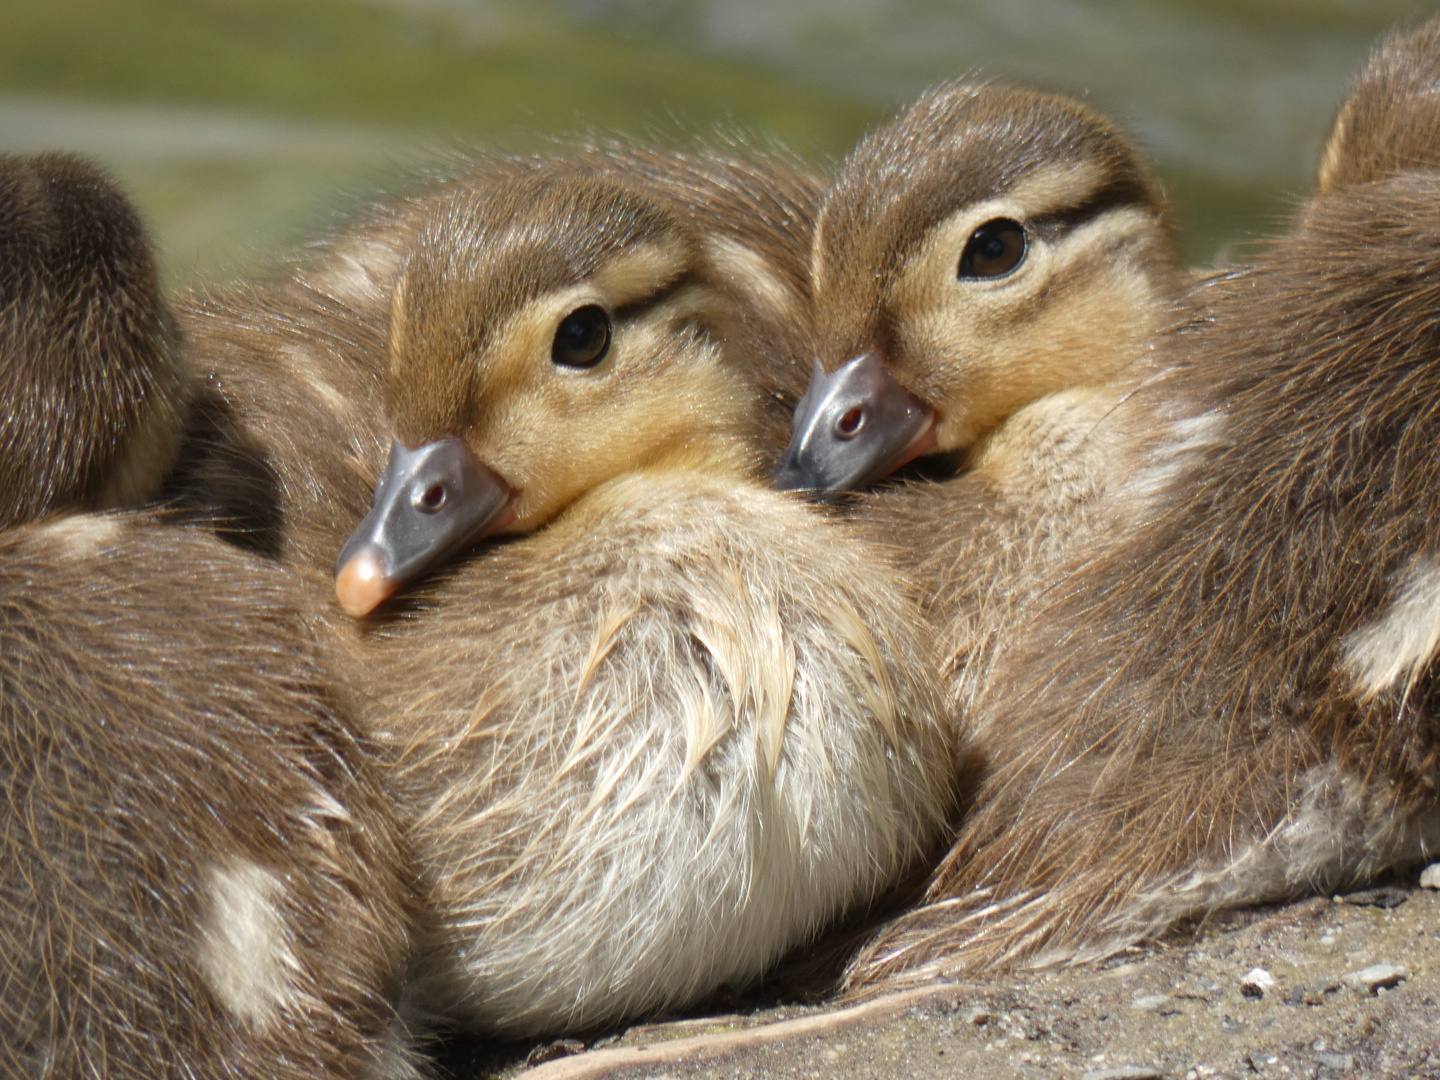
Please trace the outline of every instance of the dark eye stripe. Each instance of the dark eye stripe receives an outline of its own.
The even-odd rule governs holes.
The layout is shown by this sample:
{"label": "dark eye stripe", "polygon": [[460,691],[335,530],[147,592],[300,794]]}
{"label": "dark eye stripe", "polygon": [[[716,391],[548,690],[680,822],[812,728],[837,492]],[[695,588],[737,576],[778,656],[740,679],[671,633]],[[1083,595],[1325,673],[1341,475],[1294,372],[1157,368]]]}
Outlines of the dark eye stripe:
{"label": "dark eye stripe", "polygon": [[612,315],[598,304],[583,305],[567,314],[558,325],[552,344],[551,361],[560,366],[579,369],[593,367],[607,356],[613,340],[613,323],[632,319],[647,309],[658,306],[696,280],[694,273],[685,271],[664,282],[657,291],[617,308]]}
{"label": "dark eye stripe", "polygon": [[655,292],[616,308],[614,315],[617,322],[632,318],[648,308],[660,305],[687,286],[698,280],[692,271],[686,270],[663,283]]}
{"label": "dark eye stripe", "polygon": [[1112,182],[1094,190],[1081,201],[1070,206],[1035,215],[1026,222],[1035,234],[1049,239],[1072,230],[1117,208],[1131,206],[1155,213],[1157,208],[1149,192],[1134,179],[1118,178]]}

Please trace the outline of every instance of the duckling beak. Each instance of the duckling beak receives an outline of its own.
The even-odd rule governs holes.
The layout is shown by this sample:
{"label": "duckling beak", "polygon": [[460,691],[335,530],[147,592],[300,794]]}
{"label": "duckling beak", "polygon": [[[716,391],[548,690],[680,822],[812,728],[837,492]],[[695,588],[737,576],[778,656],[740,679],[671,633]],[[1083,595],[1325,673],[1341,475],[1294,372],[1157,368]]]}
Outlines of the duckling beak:
{"label": "duckling beak", "polygon": [[503,526],[513,517],[513,492],[508,483],[481,462],[465,442],[457,437],[425,444],[413,451],[394,441],[385,473],[377,485],[370,511],[345,543],[336,564],[336,594],[344,610],[352,617],[361,618],[425,570]]}
{"label": "duckling beak", "polygon": [[869,351],[852,359],[833,373],[827,374],[815,360],[810,384],[796,408],[792,423],[792,435],[773,484],[779,490],[811,490],[824,492],[861,489],[935,448],[936,411],[908,391],[895,379],[878,353]]}

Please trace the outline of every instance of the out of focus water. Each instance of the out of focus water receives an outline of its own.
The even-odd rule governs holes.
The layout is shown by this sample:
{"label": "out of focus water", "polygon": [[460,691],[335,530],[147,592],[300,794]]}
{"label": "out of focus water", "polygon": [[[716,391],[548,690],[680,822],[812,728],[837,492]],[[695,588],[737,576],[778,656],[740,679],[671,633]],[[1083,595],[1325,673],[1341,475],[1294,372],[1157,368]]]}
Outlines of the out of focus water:
{"label": "out of focus water", "polygon": [[1436,5],[1402,0],[838,0],[549,0],[588,25],[622,26],[634,35],[687,43],[705,51],[750,59],[796,74],[811,84],[886,107],[907,99],[929,84],[963,75],[1000,78],[1078,94],[1119,120],[1158,163],[1187,228],[1186,251],[1199,260],[1225,245],[1269,229],[1308,188],[1321,141],[1345,87],[1380,33],[1392,25],[1412,24],[1430,15]]}
{"label": "out of focus water", "polygon": [[1424,19],[1436,4],[1406,0],[602,0],[125,0],[0,0],[0,151],[69,148],[101,158],[134,193],[160,237],[171,283],[246,274],[295,242],[349,197],[425,159],[439,141],[526,148],[553,134],[585,128],[642,132],[655,123],[702,129],[729,121],[780,139],[822,162],[837,160],[861,133],[929,84],[959,76],[1004,78],[1078,94],[1118,119],[1155,160],[1183,227],[1182,246],[1191,261],[1207,261],[1272,228],[1308,190],[1319,145],[1348,80],[1385,27]]}

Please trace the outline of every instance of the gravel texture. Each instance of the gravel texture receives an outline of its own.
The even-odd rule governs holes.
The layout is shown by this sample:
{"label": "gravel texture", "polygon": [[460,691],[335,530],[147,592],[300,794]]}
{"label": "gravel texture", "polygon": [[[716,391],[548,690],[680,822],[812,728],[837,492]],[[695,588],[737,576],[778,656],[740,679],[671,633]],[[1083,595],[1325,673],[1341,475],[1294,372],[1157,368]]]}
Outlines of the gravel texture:
{"label": "gravel texture", "polygon": [[983,985],[940,985],[847,1007],[770,1009],[750,1014],[636,1027],[592,1045],[569,1041],[450,1060],[456,1080],[497,1076],[542,1080],[610,1076],[662,1078],[853,1077],[1138,1080],[1149,1077],[1194,1080],[1227,1077],[1440,1077],[1440,892],[1392,886],[1336,899],[1313,898],[1280,907],[1230,913],[1181,937],[1128,952],[1103,963],[1001,976]]}

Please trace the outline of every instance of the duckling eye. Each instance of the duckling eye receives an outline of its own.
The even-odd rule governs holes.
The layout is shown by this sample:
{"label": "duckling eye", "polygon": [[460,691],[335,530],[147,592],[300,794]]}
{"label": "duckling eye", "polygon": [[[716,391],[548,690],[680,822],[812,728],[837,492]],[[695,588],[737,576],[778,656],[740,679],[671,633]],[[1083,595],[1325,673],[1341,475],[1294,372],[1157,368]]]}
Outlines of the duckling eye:
{"label": "duckling eye", "polygon": [[565,317],[559,324],[552,346],[552,360],[555,364],[578,368],[588,368],[599,362],[607,354],[611,341],[611,326],[609,316],[602,307],[593,304],[580,307]]}
{"label": "duckling eye", "polygon": [[1023,260],[1027,251],[1027,239],[1023,227],[1011,219],[999,218],[985,223],[975,230],[962,253],[958,273],[960,279],[973,279],[1001,277],[1013,271]]}

